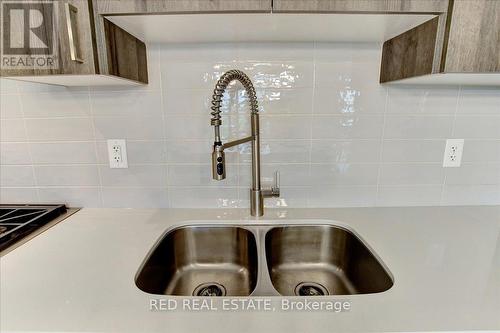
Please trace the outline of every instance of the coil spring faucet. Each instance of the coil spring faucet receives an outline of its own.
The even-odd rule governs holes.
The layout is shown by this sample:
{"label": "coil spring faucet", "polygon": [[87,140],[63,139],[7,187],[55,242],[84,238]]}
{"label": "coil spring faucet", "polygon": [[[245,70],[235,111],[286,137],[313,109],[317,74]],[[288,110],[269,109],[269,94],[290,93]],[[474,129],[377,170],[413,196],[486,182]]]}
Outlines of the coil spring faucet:
{"label": "coil spring faucet", "polygon": [[[264,197],[280,197],[279,180],[279,173],[275,172],[275,183],[273,187],[269,189],[262,189],[260,175],[260,149],[258,104],[254,87],[248,76],[243,72],[239,70],[230,70],[223,74],[216,84],[212,97],[211,116],[211,124],[214,128],[215,140],[214,140],[212,156],[212,174],[214,180],[222,180],[226,178],[225,157],[224,150],[228,148],[248,142],[251,142],[252,152],[252,187],[250,190],[250,204],[252,216],[262,216],[264,212]],[[220,127],[222,123],[220,112],[222,97],[229,84],[235,80],[241,82],[248,95],[251,112],[251,136],[236,140],[223,144],[220,137]]]}

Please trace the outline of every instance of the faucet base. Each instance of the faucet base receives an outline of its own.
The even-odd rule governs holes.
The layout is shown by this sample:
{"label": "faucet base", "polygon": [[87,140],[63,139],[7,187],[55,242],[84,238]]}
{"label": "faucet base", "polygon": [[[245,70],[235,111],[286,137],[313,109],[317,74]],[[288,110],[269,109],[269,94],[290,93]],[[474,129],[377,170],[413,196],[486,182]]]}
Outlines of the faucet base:
{"label": "faucet base", "polygon": [[258,217],[263,216],[264,212],[264,200],[262,190],[258,190],[250,189],[250,210],[251,216],[255,216]]}

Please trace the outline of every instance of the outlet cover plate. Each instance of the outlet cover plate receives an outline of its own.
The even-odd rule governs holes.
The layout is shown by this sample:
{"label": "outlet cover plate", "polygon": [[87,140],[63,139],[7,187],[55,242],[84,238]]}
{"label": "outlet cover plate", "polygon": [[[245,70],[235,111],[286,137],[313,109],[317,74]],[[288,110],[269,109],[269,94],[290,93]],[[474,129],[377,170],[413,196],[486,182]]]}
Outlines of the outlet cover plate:
{"label": "outlet cover plate", "polygon": [[443,160],[443,167],[460,167],[463,151],[464,143],[464,139],[446,139],[446,145]]}
{"label": "outlet cover plate", "polygon": [[109,163],[110,168],[128,168],[127,152],[126,147],[126,141],[123,139],[108,139],[107,142],[108,151]]}

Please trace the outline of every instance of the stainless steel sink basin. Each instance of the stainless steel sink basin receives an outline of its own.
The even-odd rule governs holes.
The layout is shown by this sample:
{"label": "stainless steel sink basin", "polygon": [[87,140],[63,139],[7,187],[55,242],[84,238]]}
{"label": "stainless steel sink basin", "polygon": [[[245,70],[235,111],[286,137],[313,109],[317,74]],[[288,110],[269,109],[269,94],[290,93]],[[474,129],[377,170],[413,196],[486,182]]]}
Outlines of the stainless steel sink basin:
{"label": "stainless steel sink basin", "polygon": [[353,233],[338,227],[326,225],[320,226],[289,226],[272,228],[266,235],[266,249],[267,263],[271,280],[277,291],[283,296],[308,296],[362,294],[375,293],[387,290],[393,285],[392,279],[374,255]]}
{"label": "stainless steel sink basin", "polygon": [[150,255],[145,262],[136,279],[136,283],[139,288],[147,293],[156,294],[196,296],[249,296],[255,287],[257,279],[257,262],[258,258],[255,239],[250,231],[242,228],[229,226],[225,227],[186,226],[167,233]]}
{"label": "stainless steel sink basin", "polygon": [[160,239],[144,261],[136,277],[136,285],[142,290],[150,294],[192,296],[318,296],[378,293],[387,290],[394,284],[388,271],[374,253],[352,232],[342,227],[328,224],[308,222],[277,225],[260,223],[244,225],[221,224],[215,225],[202,224],[198,225],[187,225],[171,229]]}

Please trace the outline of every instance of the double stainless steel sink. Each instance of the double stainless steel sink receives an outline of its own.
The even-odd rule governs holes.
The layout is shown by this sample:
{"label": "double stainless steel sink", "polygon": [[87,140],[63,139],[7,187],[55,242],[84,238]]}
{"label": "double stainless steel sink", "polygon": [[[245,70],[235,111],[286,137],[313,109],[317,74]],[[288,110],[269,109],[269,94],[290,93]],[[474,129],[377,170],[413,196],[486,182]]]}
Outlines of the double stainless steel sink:
{"label": "double stainless steel sink", "polygon": [[144,261],[136,277],[136,285],[146,293],[161,295],[198,296],[314,296],[367,294],[387,291],[393,284],[393,280],[388,270],[380,260],[354,232],[345,228],[331,224],[250,225],[222,224],[213,225],[201,224],[194,224],[174,228],[170,230],[160,239]]}

